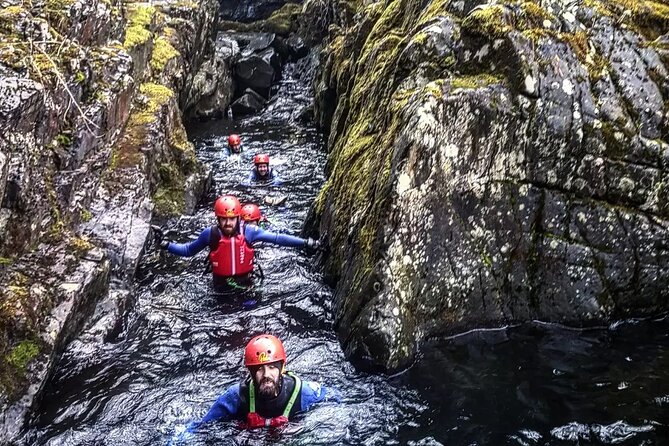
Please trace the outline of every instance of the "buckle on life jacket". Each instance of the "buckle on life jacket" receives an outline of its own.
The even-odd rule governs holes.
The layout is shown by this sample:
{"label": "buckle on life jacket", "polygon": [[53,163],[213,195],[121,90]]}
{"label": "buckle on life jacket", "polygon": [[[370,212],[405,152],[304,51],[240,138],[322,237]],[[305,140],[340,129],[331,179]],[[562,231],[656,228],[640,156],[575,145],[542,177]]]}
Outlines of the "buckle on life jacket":
{"label": "buckle on life jacket", "polygon": [[280,427],[288,423],[288,418],[282,415],[277,417],[271,418],[264,418],[257,414],[258,413],[252,412],[254,413],[248,413],[246,423],[240,422],[239,424],[240,428],[247,429],[251,429],[269,427]]}

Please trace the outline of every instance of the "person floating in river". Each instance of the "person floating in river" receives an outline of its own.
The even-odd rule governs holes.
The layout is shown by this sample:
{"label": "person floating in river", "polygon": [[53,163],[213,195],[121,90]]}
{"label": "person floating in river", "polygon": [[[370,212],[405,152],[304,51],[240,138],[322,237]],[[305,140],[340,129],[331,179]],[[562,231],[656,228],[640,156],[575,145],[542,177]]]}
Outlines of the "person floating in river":
{"label": "person floating in river", "polygon": [[337,391],[325,387],[316,382],[301,380],[297,375],[286,371],[286,362],[287,358],[283,344],[278,338],[270,334],[263,334],[253,338],[246,346],[244,354],[244,365],[250,373],[242,382],[227,389],[216,401],[202,420],[190,423],[185,431],[190,433],[204,424],[213,421],[239,421],[240,427],[248,429],[283,426],[298,413],[306,411],[316,404],[328,400],[339,401],[340,397]]}
{"label": "person floating in river", "polygon": [[270,222],[262,213],[258,205],[251,203],[249,203],[242,206],[241,211],[241,217],[245,224],[248,225],[258,226],[263,229],[267,229]]}
{"label": "person floating in river", "polygon": [[254,167],[251,172],[247,181],[249,184],[260,183],[266,184],[279,185],[280,183],[278,176],[274,169],[269,167],[270,159],[267,154],[256,154],[254,157]]}
{"label": "person floating in river", "polygon": [[238,280],[247,281],[254,268],[254,250],[252,244],[256,242],[266,242],[282,246],[304,248],[311,250],[317,250],[320,246],[319,241],[310,238],[304,239],[288,235],[266,231],[257,226],[246,224],[240,218],[242,211],[241,204],[234,195],[226,195],[217,199],[213,208],[217,219],[217,224],[202,231],[196,240],[183,244],[166,241],[161,228],[154,228],[154,236],[158,245],[162,248],[173,254],[186,257],[194,256],[206,247],[210,247],[209,260],[211,265],[215,285],[230,285],[234,287]]}
{"label": "person floating in river", "polygon": [[242,150],[241,141],[241,137],[237,134],[232,134],[228,136],[228,151],[230,155],[237,154],[241,154]]}

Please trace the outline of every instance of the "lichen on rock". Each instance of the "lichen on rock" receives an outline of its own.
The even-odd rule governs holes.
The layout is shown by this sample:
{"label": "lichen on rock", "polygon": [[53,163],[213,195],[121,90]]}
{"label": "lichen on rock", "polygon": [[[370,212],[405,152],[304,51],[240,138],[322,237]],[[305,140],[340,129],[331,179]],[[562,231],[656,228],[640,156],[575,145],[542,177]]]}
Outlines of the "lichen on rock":
{"label": "lichen on rock", "polygon": [[661,55],[660,34],[667,34],[666,5],[642,1],[589,0],[582,3],[495,2],[474,7],[461,2],[392,0],[357,6],[357,20],[335,22],[321,57],[322,63],[316,83],[316,115],[329,133],[328,179],[312,210],[332,250],[325,269],[339,280],[335,294],[338,331],[348,355],[364,364],[389,370],[401,369],[412,361],[419,340],[427,336],[536,318],[581,325],[631,315],[653,314],[667,309],[667,255],[652,258],[644,248],[667,236],[669,215],[663,202],[669,173],[660,158],[666,152],[666,58]]}

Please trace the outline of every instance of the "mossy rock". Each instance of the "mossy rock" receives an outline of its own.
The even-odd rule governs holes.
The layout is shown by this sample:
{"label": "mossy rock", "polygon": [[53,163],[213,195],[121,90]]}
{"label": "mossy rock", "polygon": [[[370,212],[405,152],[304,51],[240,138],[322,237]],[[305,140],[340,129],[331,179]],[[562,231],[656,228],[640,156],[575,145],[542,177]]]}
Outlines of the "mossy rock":
{"label": "mossy rock", "polygon": [[7,363],[20,371],[25,371],[28,365],[39,353],[39,347],[35,342],[28,340],[24,340],[12,349],[6,359]]}
{"label": "mossy rock", "polygon": [[493,37],[503,37],[509,32],[514,29],[508,19],[510,12],[507,8],[501,5],[491,5],[473,11],[462,21],[462,28],[474,34],[480,34]]}
{"label": "mossy rock", "polygon": [[110,173],[118,169],[130,168],[139,166],[144,158],[140,148],[146,145],[149,132],[149,126],[157,122],[160,118],[162,110],[175,95],[171,89],[162,85],[153,83],[140,84],[139,93],[145,97],[145,102],[136,106],[132,111],[127,121],[125,133],[115,146],[111,156],[108,169]]}
{"label": "mossy rock", "polygon": [[123,46],[129,50],[137,46],[142,45],[151,39],[154,22],[156,15],[156,9],[152,6],[143,4],[139,5],[131,4],[128,10],[127,19],[127,25]]}
{"label": "mossy rock", "polygon": [[252,32],[267,32],[276,34],[284,37],[297,30],[298,18],[302,10],[302,6],[294,3],[287,3],[282,7],[276,11],[267,19],[249,23],[236,22],[232,21],[221,21],[218,28],[225,31]]}
{"label": "mossy rock", "polygon": [[154,40],[153,48],[150,62],[150,66],[155,76],[155,75],[164,71],[166,66],[169,61],[180,56],[180,53],[172,45],[166,36],[160,36]]}
{"label": "mossy rock", "polygon": [[184,186],[180,187],[159,187],[153,197],[154,201],[156,214],[161,217],[172,217],[182,215],[185,209]]}

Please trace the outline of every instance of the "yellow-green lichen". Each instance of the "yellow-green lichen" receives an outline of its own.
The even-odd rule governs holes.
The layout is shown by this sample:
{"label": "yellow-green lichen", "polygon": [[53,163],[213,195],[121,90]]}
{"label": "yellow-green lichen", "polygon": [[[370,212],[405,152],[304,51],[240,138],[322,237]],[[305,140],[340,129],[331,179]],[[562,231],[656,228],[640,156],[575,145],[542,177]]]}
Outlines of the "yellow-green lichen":
{"label": "yellow-green lichen", "polygon": [[20,6],[8,6],[8,7],[0,9],[0,33],[8,35],[13,35],[17,32],[16,26],[18,25],[20,17],[26,14],[26,11]]}
{"label": "yellow-green lichen", "polygon": [[143,44],[147,42],[151,37],[151,32],[146,29],[142,26],[131,26],[126,29],[125,39],[123,44],[126,49],[131,49],[135,47]]}
{"label": "yellow-green lichen", "polygon": [[82,209],[80,213],[80,217],[81,221],[85,222],[89,222],[92,218],[92,213],[87,209]]}
{"label": "yellow-green lichen", "polygon": [[663,2],[636,0],[587,0],[583,3],[589,7],[595,9],[598,13],[614,18],[620,23],[627,25],[650,40],[652,40],[665,33],[669,26],[669,6]]}
{"label": "yellow-green lichen", "polygon": [[521,12],[521,19],[525,27],[538,27],[543,26],[543,22],[547,20],[551,21],[554,17],[545,10],[538,4],[534,2],[530,1],[522,2],[520,6]]}
{"label": "yellow-green lichen", "polygon": [[137,166],[141,163],[143,156],[140,150],[142,146],[146,145],[149,124],[157,122],[160,118],[161,109],[174,97],[174,92],[169,88],[159,84],[151,83],[143,83],[139,89],[144,98],[144,102],[136,106],[131,113],[127,123],[125,132],[119,142],[115,146],[111,156],[109,167],[109,171]]}
{"label": "yellow-green lichen", "polygon": [[168,39],[164,36],[160,36],[154,40],[154,44],[150,62],[150,66],[155,73],[159,73],[163,71],[170,60],[181,55],[170,43]]}
{"label": "yellow-green lichen", "polygon": [[66,32],[69,26],[69,11],[75,0],[46,0],[44,3],[44,11],[50,25],[60,32]]}
{"label": "yellow-green lichen", "polygon": [[153,6],[145,5],[136,5],[129,9],[128,14],[128,26],[126,29],[125,37],[123,45],[126,49],[131,49],[139,45],[146,43],[152,37],[151,28],[156,14],[156,10]]}
{"label": "yellow-green lichen", "polygon": [[13,259],[4,257],[0,257],[0,265],[6,265],[4,266],[10,265],[13,263]]}
{"label": "yellow-green lichen", "polygon": [[444,80],[440,79],[429,83],[423,87],[423,93],[426,95],[431,96],[437,99],[441,99],[443,96],[443,90]]}
{"label": "yellow-green lichen", "polygon": [[473,33],[477,33],[494,37],[500,37],[505,35],[513,29],[509,24],[505,22],[506,10],[504,6],[500,5],[491,5],[482,9],[478,9],[470,13],[462,22],[462,27]]}
{"label": "yellow-green lichen", "polygon": [[504,78],[497,75],[486,73],[476,75],[468,76],[455,77],[450,80],[451,86],[454,89],[467,89],[482,88],[494,84],[498,84],[504,82]]}
{"label": "yellow-green lichen", "polygon": [[177,187],[171,188],[159,187],[154,196],[155,210],[157,215],[165,217],[179,216],[179,215],[183,214],[185,207],[184,192],[183,187]]}
{"label": "yellow-green lichen", "polygon": [[154,83],[145,83],[140,86],[140,93],[146,97],[146,103],[136,108],[131,115],[128,122],[129,126],[144,125],[154,122],[158,119],[158,114],[162,107],[174,96],[174,92],[169,88],[163,85]]}
{"label": "yellow-green lichen", "polygon": [[420,18],[418,20],[418,26],[422,25],[435,18],[441,16],[449,16],[448,7],[451,2],[450,0],[432,0],[429,4],[428,8],[420,14]]}
{"label": "yellow-green lichen", "polygon": [[69,240],[68,244],[72,250],[73,248],[75,255],[83,255],[95,247],[87,238],[81,237],[74,237]]}

